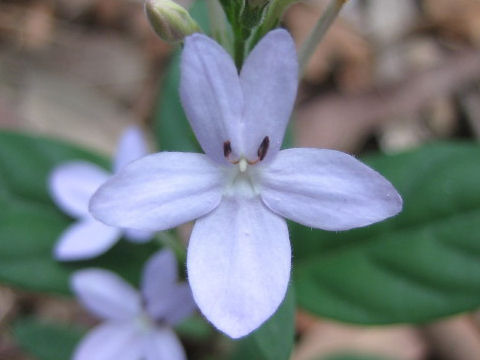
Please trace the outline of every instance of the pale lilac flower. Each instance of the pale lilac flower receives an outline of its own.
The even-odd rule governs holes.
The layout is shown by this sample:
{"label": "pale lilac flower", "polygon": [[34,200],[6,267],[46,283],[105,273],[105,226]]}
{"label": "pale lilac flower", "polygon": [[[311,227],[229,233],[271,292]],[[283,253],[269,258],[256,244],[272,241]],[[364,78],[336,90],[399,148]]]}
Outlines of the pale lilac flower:
{"label": "pale lilac flower", "polygon": [[307,226],[336,231],[365,226],[397,214],[402,206],[401,198],[392,185],[378,173],[347,154],[331,150],[304,148],[280,150],[286,126],[293,107],[297,89],[297,60],[293,40],[285,30],[274,30],[261,40],[246,60],[239,76],[230,56],[216,43],[205,36],[197,34],[186,38],[181,67],[181,99],[192,127],[206,155],[202,154],[164,152],[148,156],[131,164],[105,184],[93,197],[90,208],[94,216],[107,224],[149,230],[164,230],[197,218],[189,243],[187,259],[188,276],[194,298],[203,314],[219,329],[234,338],[244,336],[259,326],[275,312],[287,290],[291,265],[291,253],[287,225],[283,216]]}
{"label": "pale lilac flower", "polygon": [[[72,161],[57,166],[51,173],[48,181],[50,194],[55,203],[66,213],[79,220],[67,228],[61,235],[54,249],[54,255],[56,259],[66,261],[87,259],[100,255],[109,249],[124,235],[128,239],[134,242],[144,242],[149,240],[152,236],[151,232],[117,228],[106,225],[94,219],[88,211],[88,204],[91,197],[98,188],[111,177],[111,174],[95,164],[84,161]],[[114,173],[118,171],[130,162],[148,154],[147,146],[142,135],[141,129],[136,126],[129,126],[123,134],[119,142],[113,165]]]}
{"label": "pale lilac flower", "polygon": [[187,283],[177,283],[177,270],[176,259],[171,251],[165,250],[154,254],[145,266],[141,284],[141,293],[137,292],[132,286],[110,271],[99,269],[87,269],[78,271],[73,274],[71,280],[72,289],[83,306],[92,313],[105,321],[87,334],[77,347],[72,360],[186,360],[185,353],[181,344],[171,328],[192,314],[196,307]]}

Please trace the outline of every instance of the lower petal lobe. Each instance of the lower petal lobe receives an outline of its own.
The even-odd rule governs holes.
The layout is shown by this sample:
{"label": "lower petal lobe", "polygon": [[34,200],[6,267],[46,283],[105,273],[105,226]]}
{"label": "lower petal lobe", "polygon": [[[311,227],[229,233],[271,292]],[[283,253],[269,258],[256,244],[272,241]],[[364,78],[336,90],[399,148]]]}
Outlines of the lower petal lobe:
{"label": "lower petal lobe", "polygon": [[291,253],[287,226],[285,221],[265,207],[259,198],[225,197],[217,209],[197,221],[192,233],[188,250],[187,261],[188,275],[194,298],[203,314],[220,330],[233,338],[241,337],[256,329],[275,312],[285,295],[289,279],[291,262]]}

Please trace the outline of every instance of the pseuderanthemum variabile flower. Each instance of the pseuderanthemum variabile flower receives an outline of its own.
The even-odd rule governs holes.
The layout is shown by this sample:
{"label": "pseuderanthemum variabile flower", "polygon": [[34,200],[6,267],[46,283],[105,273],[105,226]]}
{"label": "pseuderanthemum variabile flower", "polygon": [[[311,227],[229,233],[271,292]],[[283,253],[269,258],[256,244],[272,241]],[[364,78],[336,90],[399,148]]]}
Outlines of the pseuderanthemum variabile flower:
{"label": "pseuderanthemum variabile flower", "polygon": [[178,277],[176,259],[170,250],[162,250],[153,255],[145,265],[141,283],[141,293],[137,292],[133,287],[114,273],[101,269],[87,269],[78,271],[73,274],[71,280],[72,289],[83,306],[92,313],[105,321],[88,333],[75,349],[73,360],[186,360],[185,353],[181,344],[171,328],[192,314],[196,307],[188,284],[176,282]]}
{"label": "pseuderanthemum variabile flower", "polygon": [[[72,161],[57,166],[49,176],[49,190],[53,200],[63,211],[74,218],[79,220],[67,228],[60,236],[54,249],[54,255],[56,259],[66,261],[87,259],[100,255],[112,247],[120,238],[124,234],[126,238],[134,242],[146,242],[153,236],[151,232],[128,229],[122,229],[105,225],[92,217],[88,210],[88,204],[91,197],[99,187],[109,179],[112,175],[97,165],[84,161]],[[127,164],[148,154],[147,147],[140,128],[132,125],[125,130],[119,142],[113,164],[113,172],[117,172]]]}
{"label": "pseuderanthemum variabile flower", "polygon": [[219,329],[234,338],[244,336],[259,326],[275,312],[287,290],[291,265],[291,253],[286,218],[310,227],[336,231],[365,226],[397,214],[402,208],[402,199],[392,185],[378,173],[345,153],[331,150],[304,148],[280,150],[285,130],[296,97],[298,64],[293,40],[285,30],[273,30],[251,51],[239,75],[230,56],[215,42],[204,35],[196,34],[186,38],[181,65],[181,97],[185,111],[198,140],[206,154],[163,152],[148,156],[131,164],[101,187],[91,200],[90,208],[93,215],[107,224],[149,230],[164,230],[197,218],[188,245],[187,264],[188,276],[194,298],[203,314]]}

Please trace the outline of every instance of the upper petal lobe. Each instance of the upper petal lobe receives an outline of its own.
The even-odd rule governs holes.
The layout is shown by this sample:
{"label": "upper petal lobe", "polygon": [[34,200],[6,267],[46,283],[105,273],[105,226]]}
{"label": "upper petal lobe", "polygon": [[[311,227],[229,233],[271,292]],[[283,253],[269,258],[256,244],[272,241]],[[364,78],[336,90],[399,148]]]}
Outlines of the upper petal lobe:
{"label": "upper petal lobe", "polygon": [[243,135],[242,135],[245,146],[245,156],[252,161],[256,161],[260,144],[265,137],[269,137],[269,148],[265,157],[265,161],[272,159],[281,147],[286,127],[292,112],[297,92],[298,78],[298,61],[294,42],[288,32],[282,29],[278,29],[268,33],[255,47],[246,60],[240,74],[240,79],[245,102]]}
{"label": "upper petal lobe", "polygon": [[178,274],[177,267],[177,262],[174,253],[170,250],[162,250],[157,252],[149,258],[144,267],[141,284],[142,295],[147,302],[169,296],[168,291],[176,282]]}
{"label": "upper petal lobe", "polygon": [[195,34],[186,38],[182,56],[181,67],[180,95],[184,109],[199,142],[206,154],[213,160],[221,164],[227,164],[224,154],[224,143],[230,141],[234,153],[240,154],[242,145],[240,136],[243,107],[243,98],[237,71],[229,54],[218,44],[213,40],[201,34]]}
{"label": "upper petal lobe", "polygon": [[144,138],[141,128],[135,125],[130,125],[123,133],[118,143],[113,165],[113,169],[115,173],[119,171],[129,163],[142,157],[148,155],[148,149],[147,144]]}
{"label": "upper petal lobe", "polygon": [[192,295],[191,289],[187,283],[181,283],[164,289],[165,295],[155,298],[150,298],[150,300],[147,304],[147,310],[151,317],[163,321],[172,326],[176,325],[190,316],[191,316],[196,308],[196,305]]}
{"label": "upper petal lobe", "polygon": [[184,283],[177,283],[177,262],[174,253],[170,250],[161,250],[152,256],[147,262],[143,272],[141,289],[147,312],[154,319],[165,321],[171,325],[175,325],[187,317],[191,315],[196,307],[188,284]]}

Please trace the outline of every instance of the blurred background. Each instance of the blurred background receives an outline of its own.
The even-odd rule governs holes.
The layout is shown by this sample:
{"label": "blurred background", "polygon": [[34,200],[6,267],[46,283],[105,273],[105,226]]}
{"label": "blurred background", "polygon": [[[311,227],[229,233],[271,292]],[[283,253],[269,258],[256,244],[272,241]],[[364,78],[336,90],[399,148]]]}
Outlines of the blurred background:
{"label": "blurred background", "polygon": [[[337,149],[358,155],[379,150],[392,153],[438,139],[477,139],[480,134],[480,0],[351,0],[311,59],[299,91],[294,127],[296,145]],[[145,17],[142,0],[0,0],[0,127],[61,138],[106,154],[111,154],[119,135],[128,123],[139,123],[148,128],[153,122],[165,72],[175,47],[160,40],[152,31]],[[367,327],[350,326],[314,317],[300,310],[297,314],[297,345],[292,356],[294,360],[322,359],[340,352],[365,354],[383,359],[412,360],[480,360],[480,314],[468,314],[421,326]],[[19,316],[33,313],[40,317],[90,325],[94,322],[74,301],[19,291],[0,285],[0,360],[33,360],[17,346],[7,325]],[[290,6],[283,23],[300,45],[321,14],[325,2],[312,0]]]}

